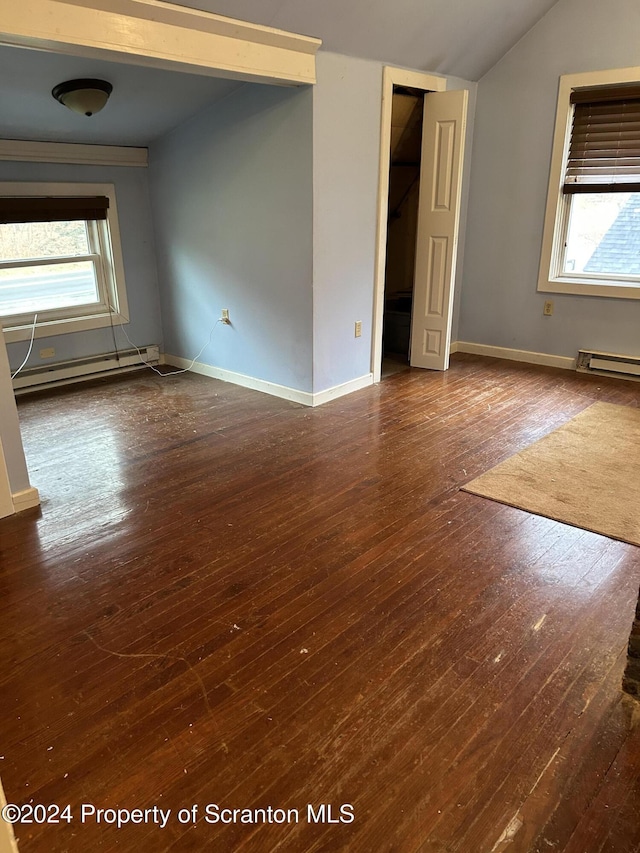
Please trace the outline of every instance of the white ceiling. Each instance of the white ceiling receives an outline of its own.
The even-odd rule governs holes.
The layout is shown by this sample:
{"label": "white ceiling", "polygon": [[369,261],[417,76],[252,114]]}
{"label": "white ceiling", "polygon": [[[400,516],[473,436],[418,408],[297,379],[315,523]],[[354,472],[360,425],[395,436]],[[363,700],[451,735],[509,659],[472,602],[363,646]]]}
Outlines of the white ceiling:
{"label": "white ceiling", "polygon": [[180,0],[182,5],[323,39],[323,49],[348,55],[373,59],[416,69],[453,75],[478,81],[558,0]]}
{"label": "white ceiling", "polygon": [[[0,46],[0,138],[121,145],[145,145],[172,129],[206,106],[220,99],[242,84],[231,80],[194,75],[5,46]],[[113,83],[113,92],[103,111],[91,117],[76,114],[55,101],[50,92],[57,83],[80,77],[101,78]]]}
{"label": "white ceiling", "polygon": [[[323,39],[324,50],[476,80],[489,70],[558,0],[183,0],[183,5]],[[223,98],[241,83],[215,78],[5,46],[0,46],[0,138],[130,145],[147,145],[205,107]],[[52,99],[51,90],[57,83],[78,77],[97,77],[110,81],[115,89],[102,113],[89,118],[71,112]]]}

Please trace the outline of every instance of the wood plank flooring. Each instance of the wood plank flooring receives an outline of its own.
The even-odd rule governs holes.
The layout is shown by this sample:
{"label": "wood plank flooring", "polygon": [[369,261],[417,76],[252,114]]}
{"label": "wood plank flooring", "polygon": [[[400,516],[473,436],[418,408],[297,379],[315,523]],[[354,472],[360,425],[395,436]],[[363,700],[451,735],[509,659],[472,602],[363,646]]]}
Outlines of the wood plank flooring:
{"label": "wood plank flooring", "polygon": [[[458,354],[446,374],[399,369],[378,385],[314,410],[198,376],[137,374],[20,398],[19,409],[32,481],[40,489],[43,507],[0,522],[0,774],[10,803],[70,805],[71,823],[16,825],[21,853],[164,851],[463,853],[629,853],[640,850],[640,706],[619,690],[640,579],[640,549],[458,491],[460,485],[559,426],[596,400],[639,406],[640,385]],[[208,803],[231,809],[291,809],[288,823],[212,823],[205,820]],[[151,822],[118,827],[81,810],[83,804],[99,809],[171,809],[165,828]],[[309,820],[308,806],[331,804],[331,823]]]}

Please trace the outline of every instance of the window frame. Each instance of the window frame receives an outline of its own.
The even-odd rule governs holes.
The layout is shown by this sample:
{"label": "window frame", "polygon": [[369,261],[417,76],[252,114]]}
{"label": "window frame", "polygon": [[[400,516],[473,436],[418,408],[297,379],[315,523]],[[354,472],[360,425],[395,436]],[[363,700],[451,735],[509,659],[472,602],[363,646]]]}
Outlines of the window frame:
{"label": "window frame", "polygon": [[573,90],[602,86],[631,83],[640,83],[640,66],[630,68],[562,75],[559,83],[556,118],[547,199],[545,212],[541,256],[537,289],[539,292],[633,299],[640,299],[640,279],[621,275],[579,274],[572,275],[563,272],[564,245],[568,227],[572,195],[563,193],[564,175],[570,140],[573,110],[570,99]]}
{"label": "window frame", "polygon": [[[98,250],[98,257],[93,261],[101,303],[93,305],[76,306],[39,312],[35,334],[37,338],[109,327],[112,323],[112,312],[110,306],[119,314],[118,322],[129,322],[129,313],[117,211],[115,188],[114,184],[0,182],[0,196],[105,196],[110,200],[105,220],[85,220],[94,234],[91,241]],[[5,339],[8,343],[31,339],[33,318],[32,314],[0,316],[0,323],[4,330]]]}

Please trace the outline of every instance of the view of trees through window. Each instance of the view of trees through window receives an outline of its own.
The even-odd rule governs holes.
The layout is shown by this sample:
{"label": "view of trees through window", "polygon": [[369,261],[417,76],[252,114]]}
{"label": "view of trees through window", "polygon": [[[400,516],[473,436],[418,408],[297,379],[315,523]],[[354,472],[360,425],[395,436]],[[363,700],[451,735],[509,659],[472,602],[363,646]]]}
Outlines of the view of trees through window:
{"label": "view of trees through window", "polygon": [[[93,260],[72,260],[92,253],[87,225],[83,219],[74,221],[18,223],[0,224],[0,315],[6,316],[39,312],[98,302],[99,298]],[[33,264],[10,265],[30,259]],[[50,263],[41,263],[50,259]]]}
{"label": "view of trees through window", "polygon": [[64,222],[34,222],[10,224],[0,224],[0,261],[57,257],[67,257],[71,255],[87,255],[89,251],[86,222],[80,220]]}

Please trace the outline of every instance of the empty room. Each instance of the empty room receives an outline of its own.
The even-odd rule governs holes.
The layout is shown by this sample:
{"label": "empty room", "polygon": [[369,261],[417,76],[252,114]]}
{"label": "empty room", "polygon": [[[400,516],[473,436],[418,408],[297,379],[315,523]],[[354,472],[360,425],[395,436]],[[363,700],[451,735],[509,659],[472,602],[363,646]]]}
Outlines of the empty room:
{"label": "empty room", "polygon": [[185,6],[157,0],[7,0],[0,13],[0,845],[2,853],[101,851],[316,851],[637,853],[640,849],[640,229],[640,12],[630,0],[441,2],[328,0],[192,0]]}

